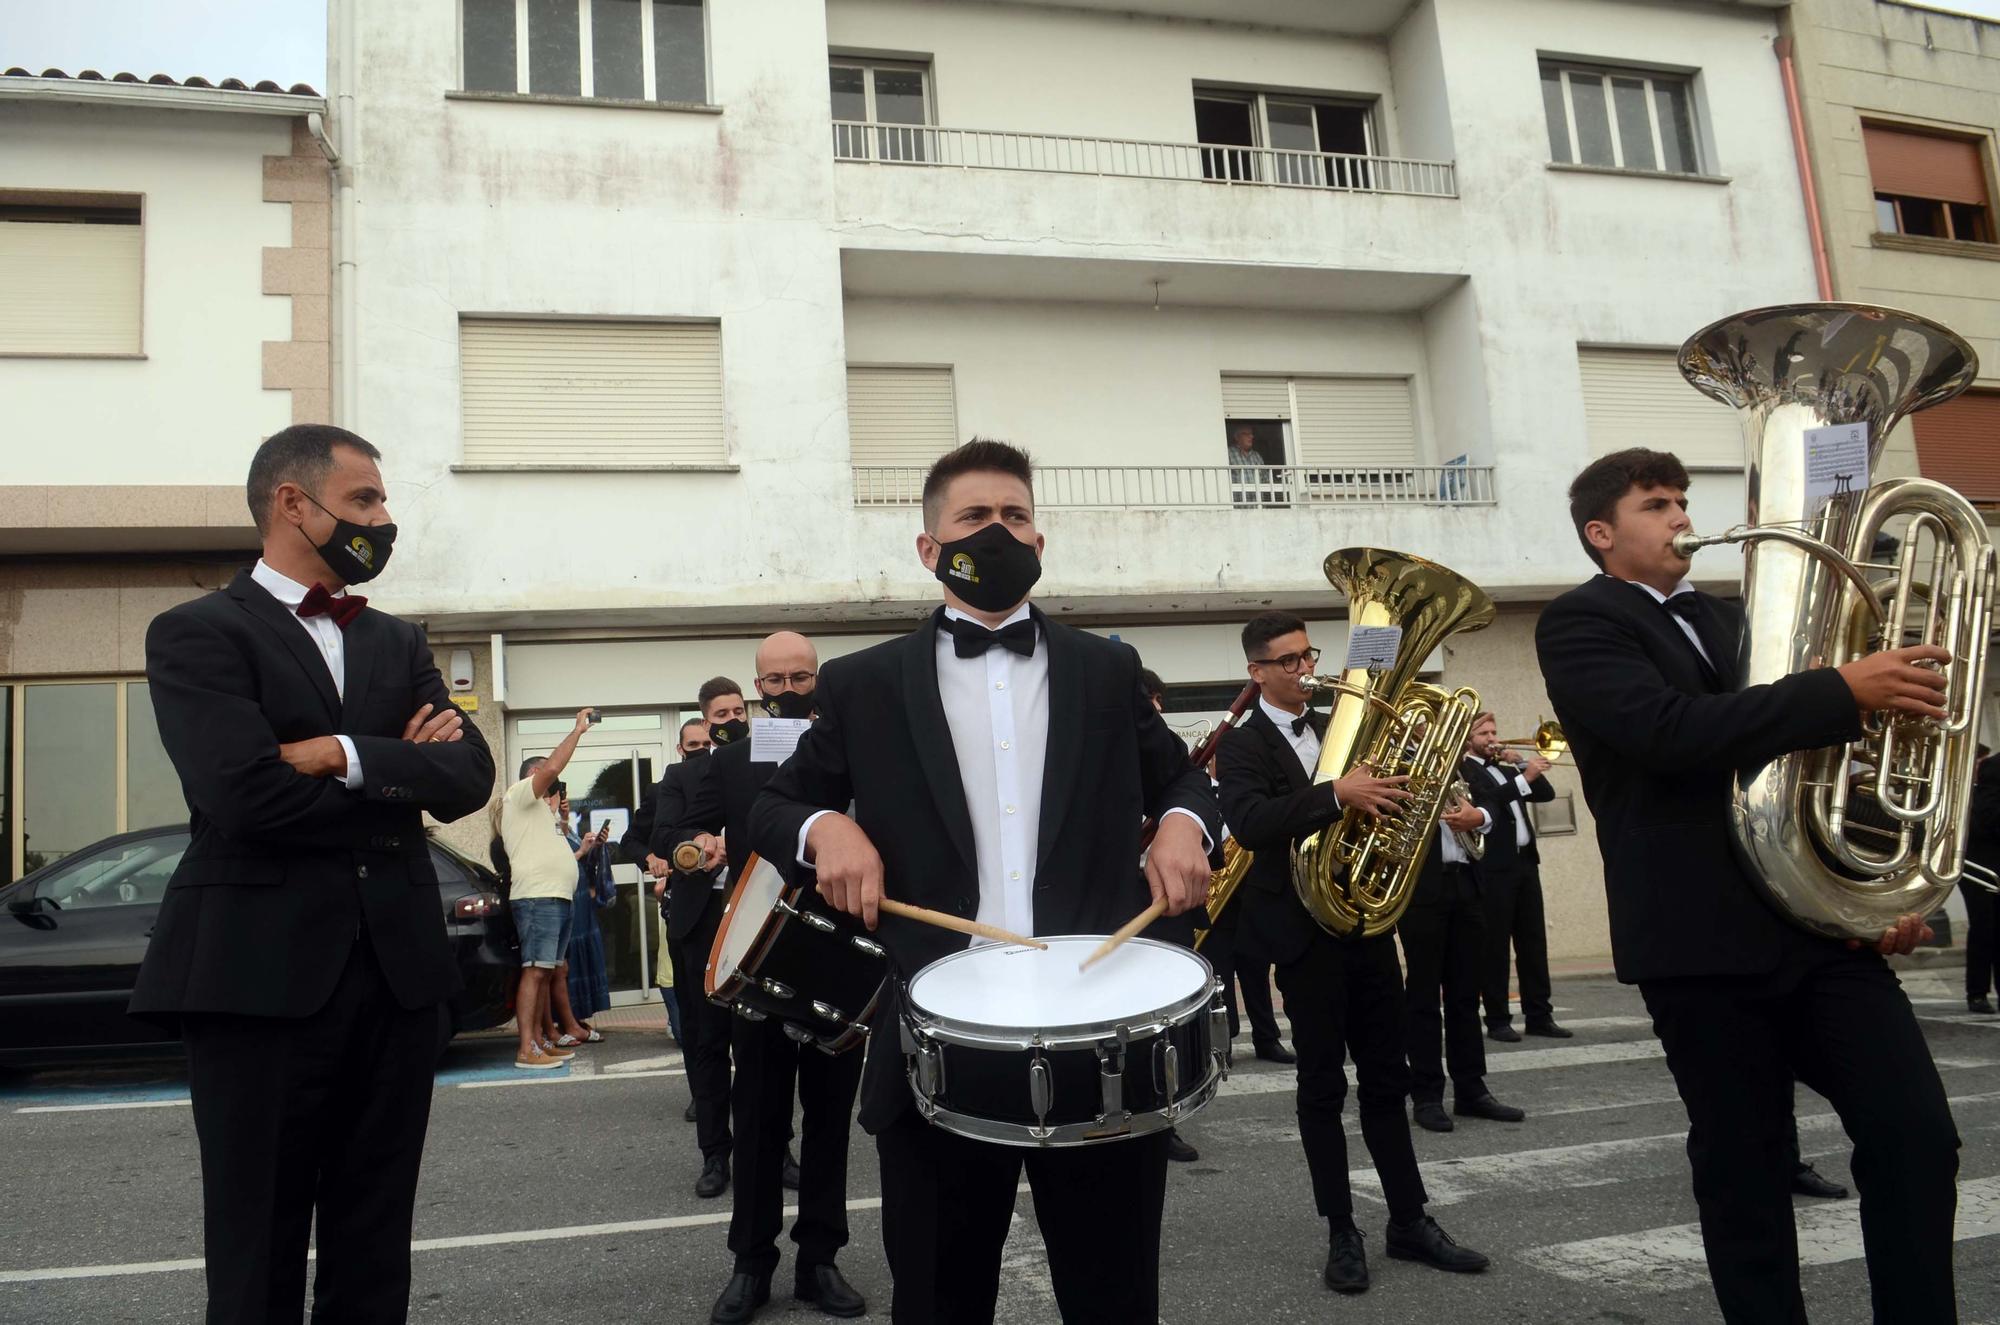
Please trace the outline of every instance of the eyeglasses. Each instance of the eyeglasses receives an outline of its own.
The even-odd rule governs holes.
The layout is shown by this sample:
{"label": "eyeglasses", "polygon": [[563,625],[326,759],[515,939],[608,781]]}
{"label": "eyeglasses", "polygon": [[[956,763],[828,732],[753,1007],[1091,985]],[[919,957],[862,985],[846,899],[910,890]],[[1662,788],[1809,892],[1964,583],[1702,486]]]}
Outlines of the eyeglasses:
{"label": "eyeglasses", "polygon": [[1251,660],[1256,665],[1274,667],[1286,673],[1298,672],[1303,667],[1309,668],[1316,665],[1321,655],[1321,649],[1310,648],[1305,651],[1285,654],[1277,657]]}
{"label": "eyeglasses", "polygon": [[815,679],[816,671],[800,671],[788,674],[776,673],[759,676],[757,680],[766,692],[778,691],[788,684],[792,689],[800,690]]}

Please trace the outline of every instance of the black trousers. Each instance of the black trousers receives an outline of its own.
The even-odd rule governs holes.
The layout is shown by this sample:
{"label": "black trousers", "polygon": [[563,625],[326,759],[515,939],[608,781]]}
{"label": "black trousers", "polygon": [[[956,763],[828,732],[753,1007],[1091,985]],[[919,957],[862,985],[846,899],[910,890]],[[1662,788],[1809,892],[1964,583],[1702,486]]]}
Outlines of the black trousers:
{"label": "black trousers", "polygon": [[1896,976],[1877,955],[1801,938],[1798,951],[1770,975],[1648,981],[1639,985],[1689,1116],[1688,1150],[1709,1270],[1723,1317],[1729,1323],[1805,1322],[1789,1181],[1793,1167],[1792,1074],[1831,1101],[1853,1145],[1851,1170],[1860,1194],[1860,1219],[1876,1322],[1916,1325],[1955,1321],[1952,1255],[1959,1139],[1929,1050]]}
{"label": "black trousers", "polygon": [[704,1159],[731,1154],[731,1054],[732,1012],[709,1001],[704,992],[705,968],[724,910],[722,894],[718,891],[697,925],[674,946],[680,957],[675,965],[676,992],[682,1013],[683,1057],[690,1092],[695,1103],[697,1143]]}
{"label": "black trousers", "polygon": [[1456,1100],[1486,1095],[1484,1046],[1479,1021],[1479,989],[1484,952],[1483,905],[1476,876],[1468,867],[1445,864],[1440,895],[1407,908],[1398,926],[1406,966],[1408,1047],[1412,1099],[1418,1103],[1439,1103],[1443,1100],[1447,1068]]}
{"label": "black trousers", "polygon": [[1967,926],[1965,980],[1967,998],[1985,997],[1994,987],[1996,967],[2000,965],[2000,946],[1995,943],[1996,896],[1977,885],[1961,880],[1959,890],[1967,911]]}
{"label": "black trousers", "polygon": [[1261,1049],[1279,1044],[1281,1040],[1270,993],[1271,962],[1257,951],[1253,939],[1243,934],[1234,920],[1241,901],[1237,905],[1227,908],[1202,943],[1200,951],[1213,967],[1228,1006],[1228,1027],[1232,1039],[1241,1032],[1236,985],[1240,982],[1242,1012],[1250,1021],[1253,1048]]}
{"label": "black trousers", "polygon": [[990,1325],[994,1318],[1002,1257],[1023,1169],[1030,1185],[1057,1303],[1065,1325],[1151,1325],[1159,1319],[1160,1236],[1166,1185],[1165,1134],[1061,1150],[1026,1149],[968,1140],[932,1126],[911,1111],[876,1136],[882,1174],[884,1244],[893,1280],[893,1325]]}
{"label": "black trousers", "polygon": [[1297,1114],[1319,1215],[1333,1219],[1352,1218],[1346,1139],[1341,1117],[1347,1087],[1344,1063],[1350,1053],[1356,1066],[1359,1121],[1364,1142],[1381,1182],[1391,1218],[1405,1222],[1421,1215],[1427,1198],[1420,1177],[1404,1105],[1410,1077],[1405,1058],[1405,1004],[1393,941],[1388,935],[1342,941],[1315,929],[1309,946],[1298,960],[1277,966],[1276,977],[1290,1015],[1298,1067]]}
{"label": "black trousers", "polygon": [[737,1064],[731,1107],[738,1141],[735,1156],[732,1217],[727,1240],[738,1272],[769,1274],[779,1262],[777,1239],[783,1225],[782,1168],[791,1134],[795,1093],[801,1112],[799,1213],[792,1230],[798,1267],[832,1263],[848,1239],[846,1188],[850,1127],[864,1056],[860,1048],[835,1057],[792,1041],[777,1020],[758,1022],[731,1016],[731,1047]]}
{"label": "black trousers", "polygon": [[1511,1020],[1508,997],[1510,955],[1518,973],[1523,1018],[1531,1025],[1553,1020],[1543,893],[1537,863],[1522,858],[1509,869],[1486,871],[1483,920],[1487,941],[1482,980],[1486,1021],[1489,1026],[1507,1026]]}
{"label": "black trousers", "polygon": [[311,1320],[331,1324],[402,1322],[408,1317],[414,1201],[444,1024],[438,1004],[408,1010],[395,1002],[366,937],[359,937],[328,1004],[309,1017],[295,1019],[195,1013],[182,1018],[194,1120],[201,1152],[208,1325],[257,1325],[299,1319],[305,1294],[308,1235],[317,1226]]}

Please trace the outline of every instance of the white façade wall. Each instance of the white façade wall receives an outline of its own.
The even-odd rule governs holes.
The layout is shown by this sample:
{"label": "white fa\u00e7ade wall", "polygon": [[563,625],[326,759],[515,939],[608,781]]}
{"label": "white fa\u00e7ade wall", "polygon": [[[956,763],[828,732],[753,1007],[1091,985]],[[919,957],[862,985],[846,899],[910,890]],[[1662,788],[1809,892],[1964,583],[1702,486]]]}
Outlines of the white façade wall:
{"label": "white fa\u00e7ade wall", "polygon": [[291,422],[291,396],[262,386],[262,343],[291,338],[290,299],[263,295],[263,249],[292,244],[290,205],[264,202],[263,157],[292,152],[289,117],[0,101],[0,190],[44,188],[143,195],[143,360],[0,358],[0,400],[6,401],[5,445],[0,445],[0,485],[237,484],[259,440]]}

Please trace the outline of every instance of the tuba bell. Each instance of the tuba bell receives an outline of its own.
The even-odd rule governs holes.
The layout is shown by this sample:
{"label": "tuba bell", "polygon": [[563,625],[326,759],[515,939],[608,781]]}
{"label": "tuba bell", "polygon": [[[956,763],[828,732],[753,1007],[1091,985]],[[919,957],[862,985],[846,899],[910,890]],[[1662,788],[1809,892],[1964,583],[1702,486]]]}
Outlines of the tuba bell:
{"label": "tuba bell", "polygon": [[1400,644],[1387,667],[1354,667],[1335,675],[1302,677],[1304,689],[1333,694],[1333,706],[1314,775],[1315,784],[1336,780],[1366,762],[1381,776],[1407,775],[1409,799],[1394,811],[1375,818],[1357,809],[1295,844],[1291,862],[1294,888],[1314,920],[1335,936],[1376,935],[1392,929],[1407,905],[1458,771],[1460,756],[1481,703],[1471,688],[1448,690],[1413,679],[1424,659],[1453,633],[1484,628],[1495,618],[1495,608],[1483,590],[1441,565],[1400,552],[1365,547],[1339,550],[1326,557],[1323,569],[1329,581],[1349,598],[1349,632],[1389,626],[1400,630]]}
{"label": "tuba bell", "polygon": [[[1822,426],[1864,424],[1870,473],[1889,434],[1905,415],[1958,395],[1976,376],[1977,360],[1968,343],[1936,322],[1897,310],[1852,304],[1804,304],[1745,311],[1704,329],[1681,346],[1680,370],[1697,389],[1739,410],[1748,450],[1748,524],[1708,538],[1686,531],[1673,541],[1682,556],[1719,542],[1744,544],[1745,685],[1767,684],[1814,665],[1836,667],[1877,650],[1931,642],[1950,650],[1945,721],[1870,714],[1859,742],[1780,757],[1732,779],[1734,843],[1750,874],[1784,913],[1811,932],[1873,941],[1901,914],[1934,912],[1966,870],[1965,845],[1995,581],[1995,553],[1984,520],[1958,492],[1931,480],[1898,477],[1860,489],[1836,484],[1830,497],[1809,482],[1808,434]],[[1877,537],[1903,520],[1895,562],[1877,561]]]}

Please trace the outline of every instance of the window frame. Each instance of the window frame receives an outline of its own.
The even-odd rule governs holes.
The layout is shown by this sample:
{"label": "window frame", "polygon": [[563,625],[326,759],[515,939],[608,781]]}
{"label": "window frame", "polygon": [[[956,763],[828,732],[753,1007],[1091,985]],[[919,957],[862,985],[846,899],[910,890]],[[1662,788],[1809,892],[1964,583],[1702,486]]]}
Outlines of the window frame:
{"label": "window frame", "polygon": [[[1378,114],[1381,97],[1318,92],[1298,92],[1267,88],[1246,88],[1196,82],[1192,88],[1191,103],[1205,100],[1249,106],[1252,143],[1247,148],[1240,144],[1201,143],[1198,128],[1194,136],[1206,170],[1212,152],[1250,152],[1250,182],[1284,184],[1294,187],[1345,188],[1327,178],[1315,180],[1264,180],[1260,163],[1267,152],[1274,169],[1281,157],[1316,162],[1330,156],[1347,156],[1320,145],[1321,137],[1318,110],[1324,108],[1358,111],[1361,119],[1366,149],[1364,156],[1371,159],[1384,156]],[[1269,107],[1274,102],[1310,108],[1315,147],[1311,150],[1274,147],[1272,140]],[[1204,179],[1230,181],[1234,177],[1204,173]]]}
{"label": "window frame", "polygon": [[[938,125],[933,61],[920,58],[884,58],[841,54],[830,50],[827,63],[829,74],[836,69],[854,69],[861,73],[864,117],[860,122],[834,118],[835,160],[882,162],[892,164],[936,164],[921,153],[911,156],[894,156],[882,149],[891,134],[906,134],[920,142]],[[924,121],[920,124],[888,126],[878,119],[875,74],[881,71],[918,74],[922,80]],[[843,129],[856,124],[881,125],[874,133],[864,132],[843,134]],[[860,140],[861,152],[852,151],[856,136]],[[933,149],[928,155],[934,159],[937,154]]]}
{"label": "window frame", "polygon": [[655,0],[643,0],[640,11],[641,97],[637,99],[596,95],[595,89],[592,0],[563,0],[577,6],[579,93],[537,92],[532,85],[528,0],[513,0],[515,44],[514,90],[508,91],[466,89],[466,24],[464,0],[457,4],[457,66],[452,95],[462,99],[523,99],[570,104],[583,102],[617,106],[713,107],[713,72],[710,55],[711,33],[709,0],[699,0],[702,17],[703,101],[663,99],[658,96]]}
{"label": "window frame", "polygon": [[[1916,244],[1972,245],[2000,251],[2000,175],[1996,174],[1993,135],[1977,129],[1931,121],[1903,120],[1863,111],[1858,120],[1865,145],[1869,130],[1969,144],[1977,154],[1985,198],[1978,204],[1956,202],[1915,193],[1899,193],[1877,187],[1871,163],[1868,178],[1877,237],[1893,241],[1910,241]],[[1947,232],[1941,236],[1904,229],[1903,205],[1906,201],[1926,203],[1939,209]],[[1988,238],[1970,238],[1957,234],[1952,208],[1977,206],[1982,214]],[[1884,205],[1889,208],[1896,228],[1885,230],[1880,224]]]}
{"label": "window frame", "polygon": [[25,188],[0,188],[0,206],[57,211],[132,211],[136,219],[130,222],[138,231],[137,293],[135,311],[137,326],[132,350],[0,350],[0,359],[147,360],[146,346],[147,312],[147,253],[150,235],[149,196],[143,192]]}
{"label": "window frame", "polygon": [[[1638,174],[1693,178],[1711,178],[1716,166],[1708,160],[1699,120],[1696,92],[1697,71],[1595,63],[1543,55],[1538,61],[1537,82],[1553,70],[1559,77],[1569,156],[1567,161],[1550,160],[1552,165]],[[1607,165],[1582,159],[1572,83],[1572,75],[1595,76],[1602,88],[1614,163]],[[1624,145],[1612,84],[1614,79],[1637,79],[1642,81],[1654,166],[1626,165]],[[1668,83],[1679,86],[1685,94],[1689,121],[1689,145],[1694,157],[1691,170],[1666,169],[1663,131],[1658,112],[1655,84]]]}

